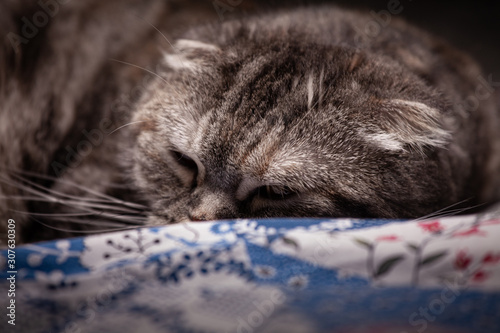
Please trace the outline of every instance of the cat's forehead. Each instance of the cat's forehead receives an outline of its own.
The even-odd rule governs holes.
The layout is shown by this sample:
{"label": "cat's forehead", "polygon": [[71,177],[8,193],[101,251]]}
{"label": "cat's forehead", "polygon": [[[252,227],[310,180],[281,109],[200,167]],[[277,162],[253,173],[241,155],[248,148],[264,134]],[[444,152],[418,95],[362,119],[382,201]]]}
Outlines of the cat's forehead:
{"label": "cat's forehead", "polygon": [[[353,156],[361,157],[361,154],[353,154],[352,146],[357,146],[356,138],[347,136],[344,128],[336,122],[328,120],[328,116],[322,119],[321,110],[308,108],[307,93],[303,97],[298,96],[294,102],[290,97],[287,102],[277,103],[267,110],[260,112],[251,112],[251,105],[241,105],[239,109],[233,112],[223,112],[224,108],[213,110],[204,114],[201,118],[195,131],[191,132],[192,140],[188,149],[196,153],[198,157],[212,169],[236,170],[241,174],[250,175],[252,179],[269,180],[302,179],[306,182],[309,177],[303,173],[313,167],[318,168],[329,165],[336,159],[338,166],[349,161],[341,159],[347,154],[351,154],[350,162]],[[306,101],[300,101],[301,97]]]}
{"label": "cat's forehead", "polygon": [[[169,82],[159,99],[161,107],[151,115],[157,118],[171,144],[194,152],[219,163],[240,165],[267,166],[278,160],[282,165],[295,165],[311,159],[336,160],[340,155],[351,158],[368,153],[370,145],[389,151],[403,151],[407,145],[420,149],[425,145],[438,146],[444,143],[447,133],[439,127],[439,112],[432,104],[432,94],[417,87],[419,81],[412,81],[412,86],[404,85],[408,80],[399,76],[398,68],[385,68],[383,62],[368,58],[356,51],[334,47],[312,47],[302,44],[275,44],[225,48],[199,41],[181,41],[176,44],[180,51],[166,56],[166,63],[170,70],[167,78]],[[419,102],[410,92],[419,88]]]}

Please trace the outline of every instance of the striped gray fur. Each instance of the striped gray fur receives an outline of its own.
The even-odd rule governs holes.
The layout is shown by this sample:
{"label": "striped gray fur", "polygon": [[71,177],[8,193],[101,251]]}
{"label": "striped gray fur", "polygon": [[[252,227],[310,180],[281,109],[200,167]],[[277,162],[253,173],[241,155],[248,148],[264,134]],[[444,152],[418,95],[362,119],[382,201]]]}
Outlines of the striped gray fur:
{"label": "striped gray fur", "polygon": [[[222,22],[206,2],[190,0],[190,6],[180,5],[178,1],[88,1],[63,4],[37,36],[15,49],[8,43],[2,46],[0,69],[0,218],[17,220],[21,242],[138,225],[154,225],[215,219],[283,216],[417,218],[448,207],[459,208],[498,201],[500,161],[499,107],[491,93],[473,108],[467,101],[480,88],[490,92],[475,61],[445,43],[396,18],[371,39],[358,34],[372,18],[368,15],[331,6],[307,7],[255,14]],[[0,32],[22,34],[22,17],[39,10],[35,1],[22,1],[20,5],[9,2],[0,5]]]}

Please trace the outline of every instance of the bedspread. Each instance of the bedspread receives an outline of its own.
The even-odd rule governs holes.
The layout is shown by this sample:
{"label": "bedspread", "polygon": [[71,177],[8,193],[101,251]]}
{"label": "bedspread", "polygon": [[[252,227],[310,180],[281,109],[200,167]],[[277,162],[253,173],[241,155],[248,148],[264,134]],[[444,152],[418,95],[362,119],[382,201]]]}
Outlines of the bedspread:
{"label": "bedspread", "polygon": [[498,210],[483,214],[410,221],[337,219],[256,219],[187,223],[161,227],[154,227],[25,245],[0,254],[1,282],[1,312],[0,332],[230,332],[240,333],[263,332],[395,332],[399,333],[422,332],[500,332],[500,215]]}

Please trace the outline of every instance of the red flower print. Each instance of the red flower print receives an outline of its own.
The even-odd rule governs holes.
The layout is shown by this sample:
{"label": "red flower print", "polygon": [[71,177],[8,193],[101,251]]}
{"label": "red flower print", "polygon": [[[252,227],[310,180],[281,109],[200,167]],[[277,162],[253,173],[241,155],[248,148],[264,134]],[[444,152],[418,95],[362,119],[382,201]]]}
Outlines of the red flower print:
{"label": "red flower print", "polygon": [[399,237],[395,235],[389,235],[385,236],[380,236],[376,238],[376,241],[398,241],[399,239]]}
{"label": "red flower print", "polygon": [[455,237],[461,237],[473,235],[481,236],[485,236],[487,235],[486,232],[479,230],[479,227],[477,226],[473,226],[468,230],[460,232],[457,232],[452,235]]}
{"label": "red flower print", "polygon": [[484,221],[479,224],[483,225],[496,225],[500,224],[500,219],[496,220],[492,220]]}
{"label": "red flower print", "polygon": [[468,256],[466,252],[462,250],[463,251],[458,252],[458,253],[455,260],[454,265],[455,268],[461,270],[465,270],[470,264],[472,260],[472,257]]}
{"label": "red flower print", "polygon": [[488,252],[481,261],[485,264],[495,264],[500,262],[500,253],[496,254],[491,253],[493,252]]}
{"label": "red flower print", "polygon": [[440,232],[444,230],[444,228],[440,223],[439,221],[434,221],[436,222],[431,222],[421,223],[417,224],[425,231],[426,231],[434,233]]}
{"label": "red flower print", "polygon": [[479,269],[472,277],[472,281],[477,282],[481,282],[485,281],[488,277],[489,274],[487,272],[480,270]]}

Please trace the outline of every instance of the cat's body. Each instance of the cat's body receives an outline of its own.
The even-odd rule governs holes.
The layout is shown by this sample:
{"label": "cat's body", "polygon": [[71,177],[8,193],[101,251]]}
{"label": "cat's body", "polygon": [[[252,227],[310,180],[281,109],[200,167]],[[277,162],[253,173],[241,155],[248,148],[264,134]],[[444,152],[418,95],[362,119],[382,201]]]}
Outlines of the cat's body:
{"label": "cat's body", "polygon": [[[423,216],[462,201],[468,206],[490,202],[499,197],[499,112],[490,86],[484,85],[480,70],[470,59],[441,42],[396,19],[375,36],[359,34],[373,18],[367,15],[325,6],[264,14],[223,23],[212,8],[194,0],[187,8],[177,8],[175,1],[123,2],[89,2],[64,5],[43,31],[15,52],[4,44],[1,82],[0,149],[2,175],[0,216],[3,220],[16,219],[23,242],[59,236],[39,222],[61,229],[113,228],[125,221],[155,225],[186,221],[243,217],[307,216],[397,217],[402,218]],[[22,30],[14,6],[2,5],[10,18],[0,32]],[[214,23],[191,28],[187,18],[194,22],[206,20]],[[477,105],[469,101],[480,94]]]}

